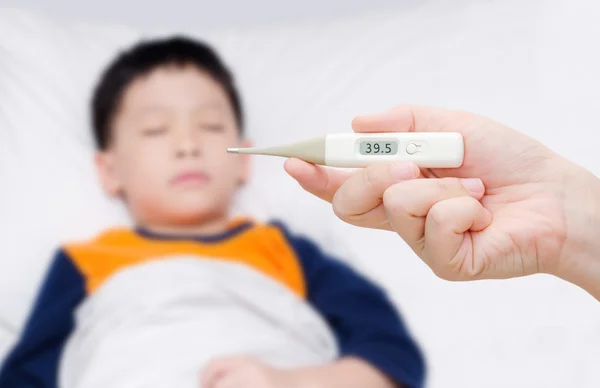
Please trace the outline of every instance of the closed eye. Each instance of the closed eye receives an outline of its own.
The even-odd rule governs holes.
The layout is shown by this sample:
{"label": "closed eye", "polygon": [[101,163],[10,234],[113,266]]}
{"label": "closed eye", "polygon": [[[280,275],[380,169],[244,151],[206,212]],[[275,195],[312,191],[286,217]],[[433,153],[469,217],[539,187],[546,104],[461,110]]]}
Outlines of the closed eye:
{"label": "closed eye", "polygon": [[220,124],[216,124],[204,123],[206,124],[201,124],[200,127],[201,129],[206,130],[212,132],[222,132],[224,129],[224,125]]}
{"label": "closed eye", "polygon": [[142,131],[142,135],[150,137],[157,136],[164,134],[167,130],[166,127],[154,127],[152,128],[147,128]]}

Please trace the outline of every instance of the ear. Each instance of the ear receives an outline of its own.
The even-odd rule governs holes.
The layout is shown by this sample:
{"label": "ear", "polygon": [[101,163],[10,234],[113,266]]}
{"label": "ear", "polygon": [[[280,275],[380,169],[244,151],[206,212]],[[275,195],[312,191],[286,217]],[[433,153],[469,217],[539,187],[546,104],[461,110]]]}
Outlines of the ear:
{"label": "ear", "polygon": [[107,195],[112,196],[118,196],[122,190],[122,186],[115,170],[114,155],[108,151],[103,151],[96,154],[95,161],[96,168],[99,176],[100,182]]}
{"label": "ear", "polygon": [[[240,180],[240,184],[243,185],[247,184],[250,178],[251,173],[250,162],[250,155],[246,154],[240,154],[239,157],[241,157],[241,164],[242,170]],[[252,142],[248,140],[241,141],[240,147],[244,148],[247,147],[252,147]]]}

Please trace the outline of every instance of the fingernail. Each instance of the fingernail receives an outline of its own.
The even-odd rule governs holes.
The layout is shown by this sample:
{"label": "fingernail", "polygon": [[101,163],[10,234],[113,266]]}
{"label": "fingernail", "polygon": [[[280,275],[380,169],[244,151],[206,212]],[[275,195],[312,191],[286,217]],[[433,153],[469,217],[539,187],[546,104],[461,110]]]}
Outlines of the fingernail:
{"label": "fingernail", "polygon": [[481,194],[483,193],[485,189],[482,181],[478,178],[467,178],[461,180],[462,185],[472,194]]}
{"label": "fingernail", "polygon": [[392,166],[391,171],[394,178],[400,181],[403,180],[414,179],[417,175],[417,166],[412,163],[400,163]]}

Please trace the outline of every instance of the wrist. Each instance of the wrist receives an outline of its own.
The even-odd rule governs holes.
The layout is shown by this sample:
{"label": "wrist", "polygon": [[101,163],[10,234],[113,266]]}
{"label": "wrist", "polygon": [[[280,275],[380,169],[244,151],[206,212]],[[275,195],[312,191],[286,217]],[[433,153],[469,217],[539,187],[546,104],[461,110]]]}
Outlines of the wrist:
{"label": "wrist", "polygon": [[565,200],[566,240],[562,255],[553,274],[582,288],[600,301],[600,179],[590,172],[577,166],[577,170],[574,174],[572,168],[565,184]]}

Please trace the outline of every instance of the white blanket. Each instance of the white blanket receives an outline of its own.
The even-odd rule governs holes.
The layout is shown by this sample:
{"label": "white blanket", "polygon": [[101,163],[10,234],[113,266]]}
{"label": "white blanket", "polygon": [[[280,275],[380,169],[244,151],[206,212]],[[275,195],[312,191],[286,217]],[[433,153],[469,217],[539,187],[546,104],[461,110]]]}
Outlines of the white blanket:
{"label": "white blanket", "polygon": [[199,388],[198,377],[204,365],[215,357],[230,355],[251,355],[275,366],[297,366],[329,362],[337,356],[337,348],[334,336],[320,316],[311,307],[282,285],[244,265],[187,257],[169,257],[126,269],[110,279],[81,305],[77,312],[76,328],[65,348],[60,369],[60,387],[65,388],[146,388],[157,387]]}

